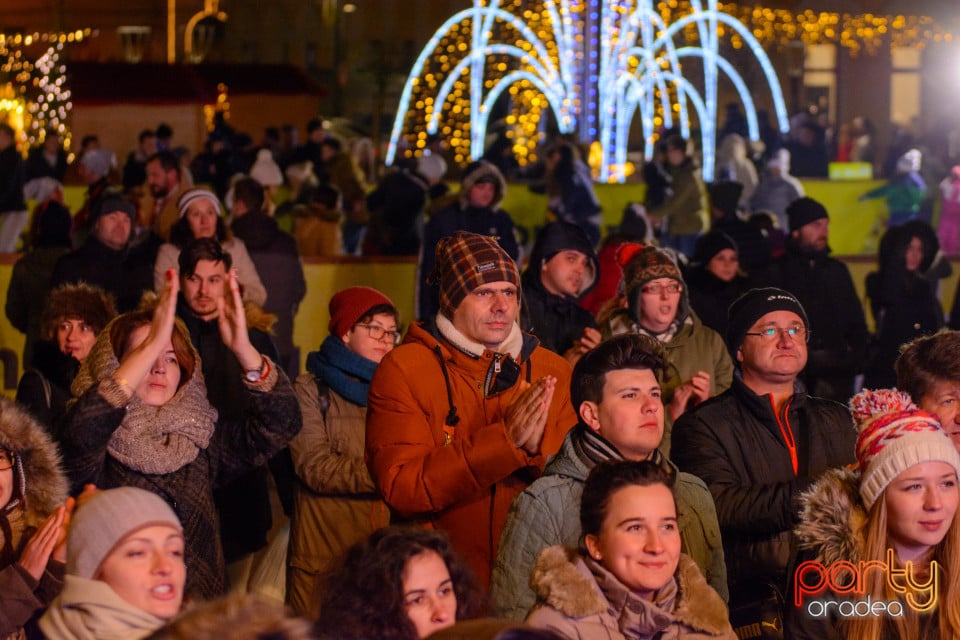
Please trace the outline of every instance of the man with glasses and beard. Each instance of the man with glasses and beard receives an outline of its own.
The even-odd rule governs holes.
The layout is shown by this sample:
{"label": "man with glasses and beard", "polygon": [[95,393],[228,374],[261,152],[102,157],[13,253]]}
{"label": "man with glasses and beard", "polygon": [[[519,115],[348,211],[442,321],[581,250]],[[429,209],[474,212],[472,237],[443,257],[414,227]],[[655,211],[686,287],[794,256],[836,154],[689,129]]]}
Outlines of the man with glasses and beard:
{"label": "man with glasses and beard", "polygon": [[447,531],[455,549],[463,555],[484,585],[488,585],[499,538],[512,500],[540,473],[548,456],[557,452],[568,429],[578,422],[569,397],[571,368],[561,357],[542,348],[535,337],[522,332],[518,324],[520,277],[514,262],[492,237],[463,232],[442,239],[436,247],[436,266],[430,281],[439,284],[440,310],[430,322],[411,325],[403,344],[386,355],[374,374],[369,393],[366,432],[366,459],[381,493],[397,519]]}
{"label": "man with glasses and beard", "polygon": [[791,531],[798,521],[798,495],[829,469],[852,463],[855,435],[848,409],[836,402],[810,396],[798,376],[807,363],[807,342],[810,336],[808,316],[796,297],[780,288],[752,289],[731,304],[726,345],[738,366],[731,389],[684,414],[675,424],[671,458],[681,470],[700,477],[707,485],[715,501],[727,565],[731,609],[764,600],[771,593],[768,584],[783,589],[790,555]]}

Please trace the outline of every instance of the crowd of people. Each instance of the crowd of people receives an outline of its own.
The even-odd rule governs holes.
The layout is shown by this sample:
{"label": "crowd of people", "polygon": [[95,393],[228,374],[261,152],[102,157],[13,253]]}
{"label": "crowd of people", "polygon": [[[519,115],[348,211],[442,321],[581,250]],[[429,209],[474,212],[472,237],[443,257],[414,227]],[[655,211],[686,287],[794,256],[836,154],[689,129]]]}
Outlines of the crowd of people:
{"label": "crowd of people", "polygon": [[[223,121],[194,161],[172,150],[169,127],[143,131],[117,185],[115,159],[92,139],[78,161],[88,189],[83,209],[71,215],[62,202],[60,156],[49,142],[27,161],[60,174],[33,177],[37,207],[5,301],[10,322],[28,337],[16,400],[0,399],[0,637],[65,639],[210,637],[367,639],[474,638],[758,638],[765,624],[790,638],[947,638],[960,636],[960,526],[955,522],[960,496],[960,309],[943,314],[938,284],[950,272],[936,231],[910,206],[893,214],[865,288],[876,331],[870,332],[848,268],[829,254],[830,211],[792,186],[787,151],[772,152],[767,168],[774,181],[758,176],[741,139],[721,145],[729,175],[706,186],[686,139],[668,135],[648,168],[647,200],[628,207],[618,228],[602,231],[599,204],[575,145],[561,141],[546,154],[547,219],[532,239],[523,238],[500,205],[508,185],[498,167],[483,159],[461,168],[461,190],[449,192],[441,149],[388,173],[376,188],[369,187],[342,144],[314,120],[304,146],[247,150]],[[415,319],[401,318],[391,292],[360,285],[321,294],[329,312],[328,335],[301,362],[292,323],[307,290],[300,259],[310,248],[375,255],[417,255]],[[887,616],[848,615],[859,599],[884,605]],[[747,216],[763,197],[782,203],[769,215]],[[885,571],[906,573],[911,579],[887,581]],[[286,183],[293,200],[277,202]]]}

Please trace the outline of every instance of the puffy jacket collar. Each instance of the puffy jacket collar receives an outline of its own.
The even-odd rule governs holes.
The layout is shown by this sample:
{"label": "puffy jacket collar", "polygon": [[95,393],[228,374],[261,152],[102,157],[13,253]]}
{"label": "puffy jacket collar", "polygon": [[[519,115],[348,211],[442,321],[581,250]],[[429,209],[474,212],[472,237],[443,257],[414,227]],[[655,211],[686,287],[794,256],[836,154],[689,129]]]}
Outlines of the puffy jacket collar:
{"label": "puffy jacket collar", "polygon": [[543,475],[548,476],[555,475],[568,477],[581,482],[586,480],[591,468],[578,454],[574,440],[581,436],[581,430],[586,427],[578,423],[575,427],[569,430],[564,439],[560,449],[550,460],[544,468]]}
{"label": "puffy jacket collar", "polygon": [[841,560],[857,562],[862,558],[864,538],[863,532],[867,519],[867,513],[859,497],[859,472],[846,469],[831,469],[823,474],[819,480],[800,497],[801,513],[801,522],[796,529],[800,549],[813,551],[819,561],[827,564]]}
{"label": "puffy jacket collar", "polygon": [[[457,348],[441,336],[434,323],[416,322],[411,325],[404,339],[402,344],[420,344],[432,351],[439,346],[445,360],[459,364],[467,368],[479,367],[484,368],[487,354],[487,350],[479,357]],[[522,333],[522,344],[518,364],[525,363],[539,344],[539,340],[530,334]]]}
{"label": "puffy jacket collar", "polygon": [[[618,612],[611,611],[614,599],[621,601],[625,609],[652,608],[654,620],[664,629],[673,620],[697,630],[715,635],[730,633],[726,604],[708,584],[693,560],[681,553],[675,576],[677,596],[672,611],[664,611],[652,603],[635,598],[624,585],[612,598],[605,597],[592,573],[596,571],[607,573],[605,569],[594,563],[592,569],[576,550],[556,546],[545,549],[539,556],[529,581],[539,600],[566,616],[577,618]],[[617,580],[612,575],[607,574],[610,579]]]}
{"label": "puffy jacket collar", "polygon": [[[743,382],[741,371],[737,369],[733,375],[732,391],[741,406],[745,407],[759,422],[771,427],[778,433],[776,425],[776,416],[769,395],[758,395]],[[794,383],[794,393],[788,405],[790,411],[798,410],[805,405],[808,397],[803,383],[798,378]]]}

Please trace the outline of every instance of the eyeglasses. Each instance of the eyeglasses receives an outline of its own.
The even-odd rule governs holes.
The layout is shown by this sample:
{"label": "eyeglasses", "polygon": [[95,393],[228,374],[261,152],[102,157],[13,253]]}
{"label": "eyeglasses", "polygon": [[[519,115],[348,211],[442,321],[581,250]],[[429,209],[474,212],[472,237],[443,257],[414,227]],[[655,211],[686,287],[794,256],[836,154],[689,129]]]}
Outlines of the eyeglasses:
{"label": "eyeglasses", "polygon": [[386,333],[393,344],[398,344],[402,334],[396,330],[389,331],[380,325],[375,325],[358,323],[357,326],[366,328],[369,336],[375,340],[381,340]]}
{"label": "eyeglasses", "polygon": [[11,451],[5,450],[0,449],[0,470],[6,470],[12,468],[14,464],[14,455]]}
{"label": "eyeglasses", "polygon": [[674,282],[665,285],[661,284],[648,284],[641,287],[641,293],[646,294],[661,295],[663,291],[665,291],[670,294],[676,294],[682,291],[683,287],[679,283]]}
{"label": "eyeglasses", "polygon": [[758,332],[748,332],[744,335],[760,337],[763,342],[770,342],[776,340],[785,335],[794,342],[803,341],[808,341],[811,332],[801,325],[795,325],[793,326],[784,328],[772,326],[764,328]]}

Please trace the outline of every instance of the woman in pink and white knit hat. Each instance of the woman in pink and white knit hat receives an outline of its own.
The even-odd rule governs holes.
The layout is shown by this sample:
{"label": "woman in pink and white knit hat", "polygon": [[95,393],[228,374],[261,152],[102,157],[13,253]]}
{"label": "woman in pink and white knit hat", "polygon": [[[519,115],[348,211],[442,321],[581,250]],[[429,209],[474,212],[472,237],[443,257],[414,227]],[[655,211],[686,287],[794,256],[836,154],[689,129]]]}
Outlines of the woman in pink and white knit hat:
{"label": "woman in pink and white knit hat", "polygon": [[960,637],[960,528],[956,517],[960,496],[960,456],[934,415],[918,409],[904,392],[886,389],[874,391],[864,390],[849,402],[858,432],[855,469],[828,471],[802,498],[801,524],[796,529],[801,553],[789,586],[793,592],[787,603],[785,638],[919,639]]}

